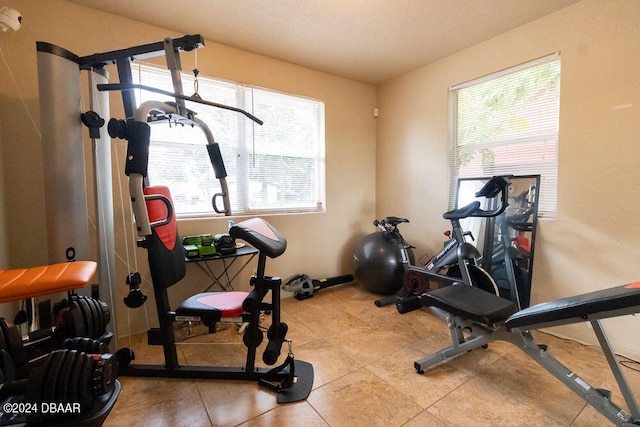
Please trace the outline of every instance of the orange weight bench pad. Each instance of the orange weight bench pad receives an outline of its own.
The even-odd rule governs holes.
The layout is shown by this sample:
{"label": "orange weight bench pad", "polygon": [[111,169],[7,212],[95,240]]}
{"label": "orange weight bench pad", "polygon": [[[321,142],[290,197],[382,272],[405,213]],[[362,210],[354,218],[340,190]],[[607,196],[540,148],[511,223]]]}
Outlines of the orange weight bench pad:
{"label": "orange weight bench pad", "polygon": [[0,303],[15,301],[77,289],[87,286],[98,268],[96,262],[90,261],[74,261],[70,262],[20,269],[0,270]]}

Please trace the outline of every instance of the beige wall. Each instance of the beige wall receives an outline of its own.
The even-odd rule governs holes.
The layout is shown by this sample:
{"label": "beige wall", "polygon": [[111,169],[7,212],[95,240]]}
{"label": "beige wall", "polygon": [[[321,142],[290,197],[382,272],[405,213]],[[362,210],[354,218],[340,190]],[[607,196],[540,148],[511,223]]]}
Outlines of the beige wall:
{"label": "beige wall", "polygon": [[[0,269],[6,269],[10,267],[9,259],[8,246],[6,231],[8,226],[6,218],[6,213],[9,209],[5,200],[5,173],[3,147],[2,117],[0,117]],[[4,317],[12,321],[19,307],[17,303],[10,303],[0,304],[0,317]],[[6,78],[2,71],[0,71],[0,93],[4,93],[11,83],[10,79]],[[0,34],[0,49],[4,50],[6,41],[11,34]],[[0,70],[6,67],[4,63],[0,63]]]}
{"label": "beige wall", "polygon": [[[372,229],[370,224],[375,215],[375,121],[371,113],[377,98],[373,87],[220,45],[207,41],[205,48],[198,50],[198,67],[203,75],[227,79],[318,99],[326,103],[326,213],[268,216],[268,220],[288,238],[288,250],[283,256],[267,263],[267,273],[285,278],[297,273],[306,273],[315,278],[329,277],[351,272],[351,246]],[[81,56],[129,47],[183,35],[164,29],[141,24],[58,0],[40,1],[14,0],[11,6],[23,14],[23,27],[19,32],[0,34],[1,45],[8,65],[0,64],[0,125],[3,131],[4,181],[17,184],[5,186],[4,206],[12,206],[6,212],[7,226],[3,231],[3,240],[8,243],[9,267],[22,267],[46,263],[45,232],[43,157],[39,133],[39,110],[36,53],[36,41],[44,41],[57,45]],[[119,333],[128,330],[122,297],[127,286],[123,283],[127,272],[121,215],[118,211],[116,218],[117,279],[113,285],[118,291],[115,301]],[[228,218],[197,221],[184,221],[179,224],[182,234],[225,231]],[[180,289],[171,290],[174,299],[205,289],[204,276],[195,268],[189,267],[187,279]],[[144,309],[132,311],[132,331],[145,330]],[[118,95],[112,95],[111,115],[122,119],[122,103]],[[123,141],[114,141],[114,159],[118,156],[122,170],[125,148]],[[186,53],[181,56],[184,71],[194,69],[194,55]],[[146,253],[139,251],[139,268],[146,279]],[[117,178],[114,174],[116,212],[120,209]],[[151,323],[155,323],[154,303],[147,307]],[[145,280],[142,290],[151,296],[149,281]],[[10,84],[10,73],[16,78],[16,85]],[[90,152],[90,142],[85,140],[85,151]],[[116,73],[115,66],[108,70],[113,77]],[[88,97],[84,97],[84,108],[88,109]],[[242,285],[248,287],[247,277],[243,277]],[[217,140],[224,141],[224,135],[215,135]],[[193,28],[191,33],[198,33],[198,28]],[[87,165],[91,164],[87,153]]]}
{"label": "beige wall", "polygon": [[[541,220],[537,243],[532,298],[534,303],[640,280],[640,230],[637,221],[640,204],[640,49],[640,2],[633,0],[586,0],[570,7],[391,81],[378,88],[378,107],[376,210],[377,216],[398,215],[410,218],[405,237],[418,247],[417,254],[437,252],[441,247],[443,230],[449,225],[440,216],[447,209],[448,175],[448,87],[555,52],[560,51],[562,68],[559,155],[558,218]],[[636,339],[640,319],[626,317],[605,322],[618,350],[640,357],[640,344]],[[592,340],[593,334],[585,324],[556,328],[555,332],[583,340]]]}

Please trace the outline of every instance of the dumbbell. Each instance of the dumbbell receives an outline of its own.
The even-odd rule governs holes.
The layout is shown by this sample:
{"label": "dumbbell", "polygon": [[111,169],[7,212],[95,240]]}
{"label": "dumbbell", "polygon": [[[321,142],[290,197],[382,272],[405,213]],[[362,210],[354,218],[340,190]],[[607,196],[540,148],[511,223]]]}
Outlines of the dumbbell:
{"label": "dumbbell", "polygon": [[[89,297],[73,295],[70,303],[65,300],[55,306],[56,327],[53,333],[43,334],[42,330],[34,341],[24,341],[19,328],[3,318],[0,318],[0,367],[3,371],[3,378],[10,380],[16,378],[25,377],[32,359],[38,359],[52,350],[59,347],[62,340],[78,337],[93,338],[85,343],[88,347],[74,348],[82,351],[94,353],[104,353],[108,352],[107,346],[113,335],[105,330],[110,320],[110,312],[107,304]],[[56,343],[50,341],[51,335],[60,341]],[[100,342],[105,343],[103,347],[99,346]],[[94,338],[101,341],[94,343]]]}
{"label": "dumbbell", "polygon": [[73,411],[57,411],[49,412],[41,411],[27,415],[26,419],[29,424],[39,425],[56,423],[65,424],[73,422],[74,417],[79,418],[98,411],[93,403],[103,403],[105,395],[111,394],[115,390],[118,367],[117,359],[111,354],[92,354],[76,350],[62,349],[50,353],[42,364],[31,371],[24,387],[24,401],[41,405],[54,404]]}
{"label": "dumbbell", "polygon": [[22,336],[18,327],[9,322],[5,318],[0,318],[0,363],[6,380],[11,380],[25,375],[28,363],[28,357],[23,345]]}
{"label": "dumbbell", "polygon": [[54,335],[58,338],[63,339],[81,336],[86,337],[104,340],[111,340],[111,334],[106,332],[106,328],[111,319],[109,307],[103,302],[90,297],[73,294],[68,302],[64,300],[54,306],[54,314],[56,327]]}

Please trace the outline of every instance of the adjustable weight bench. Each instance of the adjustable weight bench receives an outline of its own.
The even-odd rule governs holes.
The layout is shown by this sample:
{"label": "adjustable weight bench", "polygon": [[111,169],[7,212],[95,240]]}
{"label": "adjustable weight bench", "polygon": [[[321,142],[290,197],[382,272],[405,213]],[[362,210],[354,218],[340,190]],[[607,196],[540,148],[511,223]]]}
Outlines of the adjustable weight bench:
{"label": "adjustable weight bench", "polygon": [[[398,301],[397,308],[402,314],[424,306],[429,308],[438,316],[444,318],[449,327],[452,339],[452,346],[440,350],[414,363],[415,370],[421,374],[426,370],[450,358],[499,340],[514,344],[612,422],[621,426],[640,425],[640,409],[601,324],[601,320],[640,312],[640,282],[543,303],[518,311],[516,305],[512,302],[472,286],[457,284],[433,290],[404,301]],[[594,388],[549,354],[547,346],[536,344],[530,331],[542,328],[570,324],[579,322],[590,322],[609,365],[627,405],[628,411],[617,406],[611,400],[611,391]]]}

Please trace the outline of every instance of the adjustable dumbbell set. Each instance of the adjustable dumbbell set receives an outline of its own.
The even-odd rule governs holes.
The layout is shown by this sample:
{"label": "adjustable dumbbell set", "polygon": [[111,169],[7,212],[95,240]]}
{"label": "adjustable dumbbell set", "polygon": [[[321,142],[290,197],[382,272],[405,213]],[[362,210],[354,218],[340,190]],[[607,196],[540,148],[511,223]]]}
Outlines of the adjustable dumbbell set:
{"label": "adjustable dumbbell set", "polygon": [[1,409],[0,424],[60,425],[101,425],[113,406],[119,393],[120,385],[116,379],[118,370],[117,360],[109,351],[109,344],[113,336],[107,329],[111,317],[109,308],[104,302],[75,293],[75,289],[87,286],[96,269],[96,263],[85,261],[67,263],[33,268],[0,271],[1,302],[20,300],[67,291],[67,297],[53,306],[52,314],[54,327],[39,329],[23,337],[18,327],[0,318],[0,393]]}

